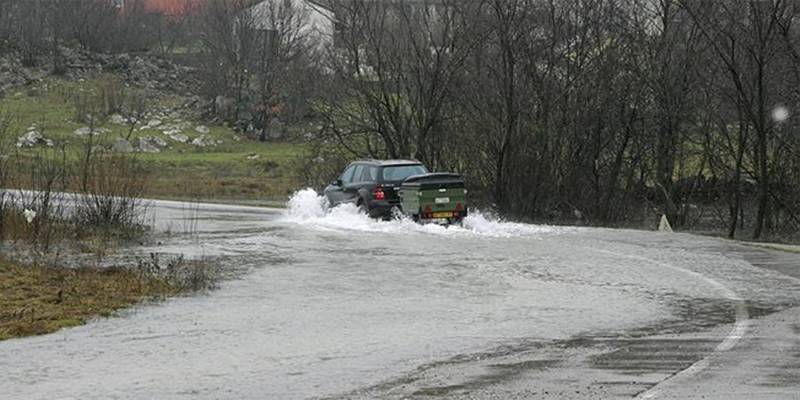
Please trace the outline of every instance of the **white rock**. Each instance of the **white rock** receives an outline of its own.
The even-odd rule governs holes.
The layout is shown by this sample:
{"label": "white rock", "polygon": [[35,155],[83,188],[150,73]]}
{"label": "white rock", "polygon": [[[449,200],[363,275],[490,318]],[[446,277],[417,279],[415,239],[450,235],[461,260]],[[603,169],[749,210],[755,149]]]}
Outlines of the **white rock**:
{"label": "white rock", "polygon": [[49,139],[44,137],[41,133],[34,131],[29,131],[24,135],[18,138],[16,143],[16,147],[21,148],[29,148],[34,147],[38,145],[45,145],[51,148],[54,144],[53,141]]}
{"label": "white rock", "polygon": [[122,138],[117,138],[112,147],[112,152],[123,153],[131,153],[136,149],[132,146],[130,142]]}
{"label": "white rock", "polygon": [[149,139],[145,137],[141,137],[140,136],[138,145],[138,149],[140,152],[149,153],[159,153],[160,149],[155,145],[148,140]]}
{"label": "white rock", "polygon": [[111,132],[109,129],[105,128],[94,128],[94,129],[93,133],[90,127],[81,127],[83,128],[76,129],[74,132],[75,135],[82,136],[86,136],[90,134],[91,133],[96,136],[96,135],[107,134]]}
{"label": "white rock", "polygon": [[202,134],[207,134],[211,131],[210,130],[207,126],[202,125],[195,127],[195,131]]}
{"label": "white rock", "polygon": [[203,135],[192,140],[191,144],[200,147],[205,147],[206,145]]}
{"label": "white rock", "polygon": [[128,120],[126,118],[119,114],[112,114],[110,118],[110,122],[114,124],[121,125],[127,124]]}
{"label": "white rock", "polygon": [[89,135],[91,131],[92,130],[88,127],[83,127],[75,130],[74,133],[75,135],[82,136]]}
{"label": "white rock", "polygon": [[218,144],[215,140],[210,138],[206,138],[205,135],[201,135],[193,140],[191,143],[196,146],[201,147],[215,146]]}
{"label": "white rock", "polygon": [[158,119],[151,119],[145,126],[144,128],[146,129],[150,129],[158,127],[158,126],[162,125],[162,121]]}
{"label": "white rock", "polygon": [[181,133],[174,133],[176,134],[167,135],[173,140],[181,143],[185,143],[189,142],[190,138],[186,135]]}
{"label": "white rock", "polygon": [[153,144],[161,148],[167,147],[168,145],[168,143],[163,139],[159,137],[151,137],[150,140]]}

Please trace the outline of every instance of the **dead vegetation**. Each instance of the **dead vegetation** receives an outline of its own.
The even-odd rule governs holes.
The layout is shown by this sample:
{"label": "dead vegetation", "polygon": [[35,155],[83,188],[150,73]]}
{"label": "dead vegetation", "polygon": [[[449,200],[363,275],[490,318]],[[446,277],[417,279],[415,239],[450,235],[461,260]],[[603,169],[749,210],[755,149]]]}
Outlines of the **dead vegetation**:
{"label": "dead vegetation", "polygon": [[148,258],[141,258],[135,265],[126,267],[109,267],[87,266],[72,268],[49,264],[25,264],[0,258],[0,340],[49,333],[67,327],[80,325],[93,318],[110,316],[115,311],[132,306],[143,301],[154,301],[177,295],[205,290],[214,288],[219,278],[219,271],[214,264],[205,260],[186,260],[183,256],[169,257],[152,253]]}
{"label": "dead vegetation", "polygon": [[[10,118],[0,118],[0,266],[0,339],[48,333],[65,327],[78,325],[93,317],[105,316],[146,299],[154,299],[213,287],[218,272],[209,262],[184,260],[183,256],[168,258],[154,254],[131,265],[108,267],[104,261],[107,256],[133,243],[144,241],[150,231],[146,224],[147,212],[142,196],[147,187],[148,177],[134,154],[111,154],[93,151],[90,143],[83,147],[87,151],[76,154],[67,152],[64,147],[38,146],[34,152],[19,152],[8,129]],[[89,134],[82,140],[91,141],[93,135]]]}
{"label": "dead vegetation", "polygon": [[49,333],[67,327],[79,325],[96,316],[109,316],[115,311],[148,299],[156,299],[178,294],[181,289],[160,278],[139,273],[135,270],[120,268],[81,268],[75,269],[30,265],[20,265],[0,259],[0,340],[19,337]]}
{"label": "dead vegetation", "polygon": [[[72,240],[82,240],[104,238],[111,242],[138,241],[148,232],[144,223],[146,210],[140,198],[147,178],[138,174],[136,158],[118,155],[90,158],[87,175],[83,175],[78,163],[70,163],[65,156],[60,158],[50,150],[43,150],[32,157],[16,154],[7,158],[5,167],[12,173],[7,174],[4,187],[19,188],[3,190],[0,206],[0,239],[28,243],[43,253],[47,253],[54,243]],[[72,188],[82,186],[74,183],[84,179],[86,183],[85,190],[77,193],[66,193]]]}

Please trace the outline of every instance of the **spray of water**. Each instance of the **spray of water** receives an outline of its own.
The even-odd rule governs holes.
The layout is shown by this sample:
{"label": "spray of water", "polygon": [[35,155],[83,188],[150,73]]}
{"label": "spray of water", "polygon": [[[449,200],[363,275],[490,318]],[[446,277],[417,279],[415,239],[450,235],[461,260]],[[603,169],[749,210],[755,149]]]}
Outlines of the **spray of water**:
{"label": "spray of water", "polygon": [[327,230],[393,233],[423,233],[441,235],[466,235],[502,238],[526,236],[544,236],[565,233],[572,228],[567,228],[506,222],[486,213],[476,210],[471,210],[469,216],[464,221],[462,226],[452,226],[446,227],[433,224],[418,224],[407,218],[389,221],[381,221],[372,219],[360,212],[354,204],[343,204],[336,207],[329,207],[327,200],[312,189],[306,189],[297,192],[292,196],[288,204],[288,208],[283,217],[284,221],[301,225],[311,228]]}

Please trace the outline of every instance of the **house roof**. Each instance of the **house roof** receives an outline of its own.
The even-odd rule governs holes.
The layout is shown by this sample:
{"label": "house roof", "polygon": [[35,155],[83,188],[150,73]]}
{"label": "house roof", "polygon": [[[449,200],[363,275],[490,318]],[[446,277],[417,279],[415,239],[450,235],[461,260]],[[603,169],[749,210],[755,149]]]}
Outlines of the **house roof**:
{"label": "house roof", "polygon": [[200,5],[200,0],[143,0],[143,4],[144,10],[148,12],[169,15],[185,15],[190,13]]}
{"label": "house roof", "polygon": [[[179,16],[191,14],[196,12],[209,0],[142,0],[142,5],[145,11],[148,12],[174,16]],[[249,7],[264,1],[265,0],[227,0],[231,5],[236,6],[242,9]]]}

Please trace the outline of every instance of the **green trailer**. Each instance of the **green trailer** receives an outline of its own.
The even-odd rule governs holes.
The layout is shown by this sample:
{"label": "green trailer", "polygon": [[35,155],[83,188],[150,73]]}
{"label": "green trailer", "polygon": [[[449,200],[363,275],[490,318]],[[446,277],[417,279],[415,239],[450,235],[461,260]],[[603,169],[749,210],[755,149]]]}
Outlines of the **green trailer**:
{"label": "green trailer", "polygon": [[455,224],[460,224],[467,215],[466,189],[464,180],[460,175],[451,173],[431,173],[409,177],[403,182],[399,190],[400,208],[403,214],[410,217],[415,221],[422,223]]}

